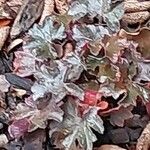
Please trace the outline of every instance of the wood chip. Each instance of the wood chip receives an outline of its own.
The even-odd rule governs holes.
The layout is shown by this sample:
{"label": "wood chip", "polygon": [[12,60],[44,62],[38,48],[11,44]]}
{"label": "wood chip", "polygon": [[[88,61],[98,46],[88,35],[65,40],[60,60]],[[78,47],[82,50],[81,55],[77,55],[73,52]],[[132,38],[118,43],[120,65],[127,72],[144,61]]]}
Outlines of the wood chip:
{"label": "wood chip", "polygon": [[0,48],[1,50],[9,34],[10,27],[8,26],[4,26],[6,27],[0,27],[0,40],[1,38],[0,43]]}
{"label": "wood chip", "polygon": [[149,150],[150,146],[150,123],[148,124],[147,125],[145,129],[144,129],[139,139],[138,140],[136,147],[136,150]]}
{"label": "wood chip", "polygon": [[145,11],[150,9],[150,1],[139,2],[136,0],[132,1],[134,0],[130,1],[126,1],[124,5],[125,12],[134,12]]}
{"label": "wood chip", "polygon": [[127,13],[123,16],[122,20],[127,23],[131,24],[142,23],[147,20],[150,16],[150,13],[147,11],[143,11],[141,12]]}

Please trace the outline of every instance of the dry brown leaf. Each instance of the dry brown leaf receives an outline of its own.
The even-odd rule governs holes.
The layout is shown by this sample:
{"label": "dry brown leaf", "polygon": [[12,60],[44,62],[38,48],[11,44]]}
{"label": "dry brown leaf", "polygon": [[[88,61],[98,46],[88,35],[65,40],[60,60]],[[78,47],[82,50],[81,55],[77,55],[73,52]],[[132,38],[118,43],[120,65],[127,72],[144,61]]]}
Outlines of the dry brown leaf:
{"label": "dry brown leaf", "polygon": [[66,0],[55,0],[57,10],[58,10],[61,15],[66,13],[68,10],[68,5]]}
{"label": "dry brown leaf", "polygon": [[0,7],[0,19],[7,19],[5,18],[10,19],[11,19],[10,14],[8,10],[6,10],[5,5],[2,3]]}
{"label": "dry brown leaf", "polygon": [[110,56],[108,57],[113,58],[114,55],[119,53],[122,48],[120,47],[118,41],[120,38],[118,35],[115,35],[111,36],[111,38],[109,38],[106,44],[106,48],[105,46],[107,56]]}
{"label": "dry brown leaf", "polygon": [[0,146],[3,146],[9,142],[7,136],[5,134],[1,134],[0,137]]}
{"label": "dry brown leaf", "polygon": [[10,19],[0,19],[0,27],[2,27],[10,25],[11,21]]}
{"label": "dry brown leaf", "polygon": [[44,150],[43,145],[43,144],[46,140],[46,138],[45,131],[43,130],[37,129],[39,130],[34,131],[36,132],[28,133],[24,138],[24,145],[23,149],[26,150],[30,150],[28,149],[33,150]]}
{"label": "dry brown leaf", "polygon": [[46,17],[48,16],[51,15],[54,10],[54,0],[45,0],[44,3],[44,8],[41,16],[40,23],[41,25],[44,20],[45,18]]}
{"label": "dry brown leaf", "polygon": [[141,31],[133,34],[127,32],[123,30],[121,30],[121,33],[120,33],[122,37],[126,37],[128,40],[132,40],[136,42],[137,44],[138,42],[139,50],[144,58],[146,59],[150,59],[150,41],[149,43],[150,39],[150,30],[146,29],[142,29]]}
{"label": "dry brown leaf", "polygon": [[99,148],[94,150],[127,150],[125,149],[115,145],[103,145]]}
{"label": "dry brown leaf", "polygon": [[126,107],[128,108],[122,107],[120,109],[115,111],[111,113],[110,118],[110,122],[113,126],[118,125],[116,126],[123,127],[124,125],[124,121],[133,117],[133,116],[132,112],[131,112],[133,108],[131,107]]}
{"label": "dry brown leaf", "polygon": [[6,0],[0,0],[0,8],[2,4],[4,4]]}
{"label": "dry brown leaf", "polygon": [[39,1],[31,0],[25,0],[22,6],[21,7],[19,12],[15,20],[10,33],[12,39],[13,38],[17,36],[22,32],[24,32],[28,30],[33,24],[41,15],[41,13],[43,9],[44,4],[43,0],[37,0]]}
{"label": "dry brown leaf", "polygon": [[1,38],[0,43],[0,48],[1,50],[9,34],[10,27],[8,26],[4,26],[6,27],[0,27],[0,40]]}
{"label": "dry brown leaf", "polygon": [[149,150],[150,146],[150,123],[148,124],[147,125],[145,129],[144,129],[139,139],[138,140],[136,147],[136,150]]}

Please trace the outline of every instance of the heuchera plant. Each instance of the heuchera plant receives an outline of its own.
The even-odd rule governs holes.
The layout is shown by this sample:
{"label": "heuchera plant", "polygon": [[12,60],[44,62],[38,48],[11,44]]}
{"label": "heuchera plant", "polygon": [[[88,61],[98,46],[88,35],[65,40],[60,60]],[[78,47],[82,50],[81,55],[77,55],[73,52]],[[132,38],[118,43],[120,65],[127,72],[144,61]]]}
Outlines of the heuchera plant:
{"label": "heuchera plant", "polygon": [[[149,63],[137,50],[138,45],[135,42],[119,37],[118,32],[120,28],[120,20],[124,14],[123,5],[122,3],[113,7],[111,5],[111,0],[76,0],[71,3],[67,14],[63,16],[66,21],[61,21],[61,17],[58,15],[51,16],[46,18],[42,25],[35,24],[29,31],[24,41],[23,50],[15,52],[14,73],[22,77],[33,76],[35,82],[31,89],[32,95],[25,99],[25,103],[19,103],[15,111],[12,112],[12,123],[9,127],[9,132],[12,137],[17,138],[21,137],[27,132],[31,132],[39,128],[45,129],[48,125],[50,129],[49,135],[56,146],[70,150],[72,147],[77,146],[87,150],[92,150],[93,144],[97,139],[93,131],[94,130],[103,135],[105,129],[101,116],[106,115],[110,115],[110,122],[112,125],[123,126],[124,120],[132,117],[132,106],[135,106],[137,98],[142,100],[145,104],[149,99],[149,87],[144,84],[150,81],[150,77],[146,74],[150,72]],[[90,22],[86,21],[87,16],[91,18]],[[108,98],[112,98],[112,102],[108,101]]]}

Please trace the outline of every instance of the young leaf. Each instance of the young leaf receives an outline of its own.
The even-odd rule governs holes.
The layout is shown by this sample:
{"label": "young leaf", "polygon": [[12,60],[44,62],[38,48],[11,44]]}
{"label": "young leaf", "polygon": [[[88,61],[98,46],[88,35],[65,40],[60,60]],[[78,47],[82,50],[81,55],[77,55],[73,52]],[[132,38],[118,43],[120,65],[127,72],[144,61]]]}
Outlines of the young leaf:
{"label": "young leaf", "polygon": [[53,41],[59,39],[57,40],[61,40],[65,38],[66,36],[65,32],[65,28],[63,24],[61,22],[59,25],[54,24],[55,22],[54,18],[50,17],[47,17],[44,21],[42,26],[35,24],[32,29],[30,29],[28,34],[31,36],[31,41],[27,43],[24,47],[25,49],[29,49],[32,54],[37,57],[42,58],[56,58],[57,56],[57,55],[56,51],[52,45]]}
{"label": "young leaf", "polygon": [[[80,75],[83,70],[84,69],[80,59],[77,55],[73,54],[72,54],[67,57],[61,60],[53,61],[53,66],[48,67],[50,66],[43,65],[37,69],[34,75],[37,80],[37,82],[35,82],[31,89],[34,95],[33,94],[34,100],[35,100],[40,97],[41,97],[46,93],[47,93],[51,92],[53,96],[52,96],[57,102],[64,98],[67,94],[75,96],[82,100],[83,98],[83,90],[78,87],[75,84],[71,83],[66,83],[69,81],[73,81],[79,78]],[[76,93],[75,91],[76,88]]]}
{"label": "young leaf", "polygon": [[119,22],[123,16],[124,12],[124,9],[123,4],[119,4],[121,5],[116,6],[113,10],[105,14],[104,15],[104,19],[107,24],[108,27],[114,32],[119,31],[120,27],[120,22]]}
{"label": "young leaf", "polygon": [[78,141],[81,146],[82,147],[87,150],[92,150],[93,146],[92,142],[96,141],[96,137],[92,131],[91,128],[92,128],[101,134],[103,134],[104,130],[103,123],[102,119],[97,115],[97,111],[99,111],[95,108],[92,108],[88,110],[86,114],[81,118],[82,117],[78,116],[78,112],[76,104],[72,101],[68,101],[65,105],[65,116],[63,121],[56,130],[57,131],[67,131],[63,133],[66,135],[64,136],[66,136],[62,143],[66,149],[70,149],[76,140],[78,140]]}
{"label": "young leaf", "polygon": [[91,41],[95,42],[95,41],[100,39],[101,40],[106,36],[104,35],[109,35],[109,33],[107,29],[102,26],[86,25],[87,26],[83,25],[85,26],[79,26],[75,25],[73,28],[73,39],[77,41],[79,45],[79,46],[83,46],[84,44],[88,42],[93,42]]}
{"label": "young leaf", "polygon": [[119,100],[119,104],[123,104],[125,106],[133,105],[136,106],[136,101],[138,96],[139,97],[143,100],[144,103],[149,101],[150,95],[150,91],[147,89],[139,85],[134,83],[129,83],[131,84],[128,84],[126,88],[127,88],[127,93],[126,98],[120,101]]}
{"label": "young leaf", "polygon": [[[116,79],[116,75],[118,71],[117,72],[117,67],[113,65],[109,59],[107,58],[103,58],[101,59],[91,56],[87,58],[87,68],[92,70],[93,71],[92,74],[94,74],[99,78],[103,77],[101,76],[106,76],[108,78],[112,80],[115,80]],[[99,72],[95,73],[95,69],[98,69],[98,71]]]}
{"label": "young leaf", "polygon": [[70,15],[74,17],[74,20],[77,20],[83,17],[87,14],[88,14],[94,17],[98,14],[101,16],[102,16],[103,12],[110,8],[110,6],[111,0],[106,1],[104,0],[81,0],[77,1],[73,1],[70,6],[68,13],[68,15]]}
{"label": "young leaf", "polygon": [[70,8],[68,12],[68,16],[69,15],[73,16],[74,20],[77,20],[87,15],[89,15],[93,17],[93,18],[98,15],[99,19],[101,17],[103,17],[104,20],[109,28],[114,32],[118,32],[120,28],[120,20],[123,16],[124,12],[124,8],[122,3],[111,10],[111,0],[106,0],[108,1],[102,0],[80,0],[78,1],[73,1],[70,6]]}

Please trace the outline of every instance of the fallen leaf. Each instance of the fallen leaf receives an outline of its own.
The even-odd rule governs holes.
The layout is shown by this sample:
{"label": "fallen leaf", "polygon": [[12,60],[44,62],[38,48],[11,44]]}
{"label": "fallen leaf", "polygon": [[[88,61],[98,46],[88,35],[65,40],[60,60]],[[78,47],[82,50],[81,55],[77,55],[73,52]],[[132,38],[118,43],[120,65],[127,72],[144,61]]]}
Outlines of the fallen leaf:
{"label": "fallen leaf", "polygon": [[125,120],[126,120],[133,117],[133,116],[132,112],[131,112],[133,108],[131,107],[126,107],[128,108],[122,107],[118,109],[119,110],[113,111],[110,115],[110,123],[115,126],[116,125],[120,127],[123,127],[124,125]]}
{"label": "fallen leaf", "polygon": [[24,119],[16,120],[8,127],[8,131],[11,137],[16,138],[18,138],[24,135],[25,132],[27,132],[30,124],[29,122],[26,118],[22,118]]}
{"label": "fallen leaf", "polygon": [[150,41],[149,43],[150,37],[150,30],[146,29],[142,29],[141,31],[135,34],[131,34],[122,30],[122,34],[124,34],[124,38],[125,36],[128,40],[132,40],[136,42],[137,44],[138,42],[139,51],[144,59],[150,59],[150,51],[149,46],[150,48]]}
{"label": "fallen leaf", "polygon": [[40,21],[40,24],[43,24],[43,22],[46,17],[51,15],[54,10],[54,0],[44,0],[44,6],[43,10]]}
{"label": "fallen leaf", "polygon": [[59,13],[63,15],[63,14],[67,13],[68,9],[68,5],[66,0],[55,0],[56,7],[59,12]]}
{"label": "fallen leaf", "polygon": [[29,52],[21,51],[17,51],[16,50],[15,55],[16,56],[13,63],[14,69],[14,73],[19,76],[23,77],[32,75],[35,70],[35,59]]}
{"label": "fallen leaf", "polygon": [[27,31],[40,16],[43,8],[44,2],[43,0],[37,0],[39,1],[31,0],[25,0],[21,7],[19,12],[17,16],[11,29],[11,30],[10,34],[11,38],[15,38],[17,36],[22,32],[23,32]]}
{"label": "fallen leaf", "polygon": [[8,0],[10,1],[6,1],[6,3],[10,8],[11,9],[16,13],[18,13],[18,11],[22,5],[23,4],[23,0]]}
{"label": "fallen leaf", "polygon": [[44,130],[41,130],[39,129],[35,131],[34,132],[26,134],[24,138],[24,144],[23,149],[26,150],[32,149],[33,150],[44,150],[43,145],[46,140],[46,135]]}

